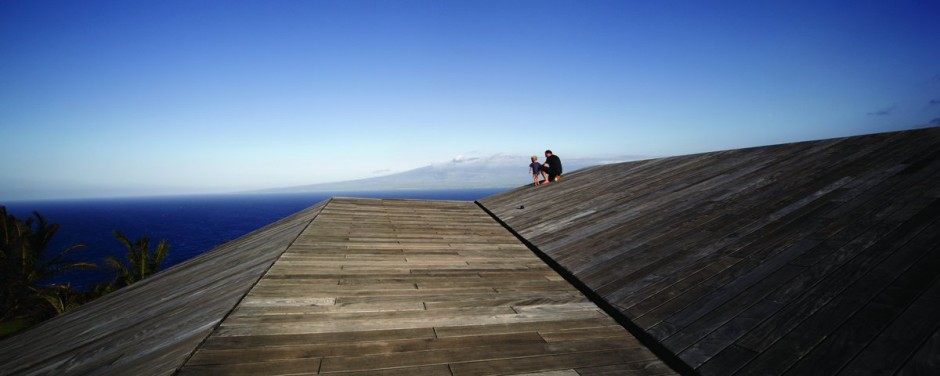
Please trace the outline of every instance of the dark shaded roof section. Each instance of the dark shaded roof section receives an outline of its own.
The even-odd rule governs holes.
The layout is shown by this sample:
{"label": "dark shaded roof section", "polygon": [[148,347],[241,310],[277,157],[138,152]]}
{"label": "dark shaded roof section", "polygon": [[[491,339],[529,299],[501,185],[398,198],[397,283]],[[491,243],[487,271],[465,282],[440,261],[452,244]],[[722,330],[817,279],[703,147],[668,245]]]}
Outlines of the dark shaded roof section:
{"label": "dark shaded roof section", "polygon": [[565,175],[561,182],[542,187],[525,187],[481,200],[484,206],[621,311],[623,315],[701,374],[831,374],[842,373],[909,374],[940,373],[940,279],[940,127],[717,152],[593,167]]}
{"label": "dark shaded roof section", "polygon": [[324,202],[220,246],[211,251],[161,272],[147,279],[87,304],[74,311],[50,320],[32,329],[0,342],[0,374],[89,374],[166,375],[175,373],[198,346],[245,295],[284,250],[293,242],[324,206]]}
{"label": "dark shaded roof section", "polygon": [[638,341],[542,261],[518,239],[472,202],[358,199],[334,198],[200,347],[180,371],[180,375],[256,374],[261,375],[329,374],[344,375],[438,375],[445,376],[529,374],[552,375],[665,375],[674,373]]}

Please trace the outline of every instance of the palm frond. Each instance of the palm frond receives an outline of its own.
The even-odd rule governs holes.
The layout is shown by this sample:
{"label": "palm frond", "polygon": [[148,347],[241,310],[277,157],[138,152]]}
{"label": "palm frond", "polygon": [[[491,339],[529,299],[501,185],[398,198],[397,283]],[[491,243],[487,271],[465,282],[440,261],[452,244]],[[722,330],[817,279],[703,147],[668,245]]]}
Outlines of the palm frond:
{"label": "palm frond", "polygon": [[105,257],[105,262],[108,267],[114,270],[119,274],[123,275],[127,274],[127,269],[124,263],[123,263],[115,257],[111,256]]}
{"label": "palm frond", "polygon": [[57,314],[61,314],[65,312],[66,308],[64,303],[61,298],[57,294],[47,293],[41,293],[40,297],[44,300],[55,310]]}
{"label": "palm frond", "polygon": [[75,262],[63,265],[64,270],[86,270],[97,269],[98,265],[94,263],[88,262]]}
{"label": "palm frond", "polygon": [[82,244],[74,244],[68,247],[67,247],[49,260],[48,263],[53,264],[59,263],[67,254],[75,250],[81,249],[87,247]]}
{"label": "palm frond", "polygon": [[128,250],[133,249],[133,247],[131,243],[126,236],[119,231],[114,229],[113,234],[113,235],[118,241],[120,243]]}
{"label": "palm frond", "polygon": [[165,259],[169,252],[169,243],[165,240],[160,240],[154,252],[153,265],[153,271],[155,272],[159,270],[162,263]]}

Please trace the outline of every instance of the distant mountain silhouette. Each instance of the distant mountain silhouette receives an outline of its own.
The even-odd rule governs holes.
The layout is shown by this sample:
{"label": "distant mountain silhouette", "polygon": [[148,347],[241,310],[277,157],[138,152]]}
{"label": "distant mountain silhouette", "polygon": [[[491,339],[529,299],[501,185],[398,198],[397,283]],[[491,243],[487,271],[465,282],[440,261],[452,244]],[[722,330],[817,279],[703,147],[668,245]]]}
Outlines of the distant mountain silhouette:
{"label": "distant mountain silhouette", "polygon": [[[484,157],[469,157],[459,156],[449,161],[430,165],[402,172],[382,176],[335,182],[267,189],[255,191],[261,193],[292,193],[330,191],[360,191],[406,189],[446,189],[469,188],[499,188],[519,186],[531,182],[526,169],[529,163],[529,156],[497,154]],[[566,173],[589,166],[642,159],[646,158],[639,156],[627,156],[612,158],[565,158],[561,155],[564,169]],[[544,162],[544,157],[540,156],[540,162]]]}

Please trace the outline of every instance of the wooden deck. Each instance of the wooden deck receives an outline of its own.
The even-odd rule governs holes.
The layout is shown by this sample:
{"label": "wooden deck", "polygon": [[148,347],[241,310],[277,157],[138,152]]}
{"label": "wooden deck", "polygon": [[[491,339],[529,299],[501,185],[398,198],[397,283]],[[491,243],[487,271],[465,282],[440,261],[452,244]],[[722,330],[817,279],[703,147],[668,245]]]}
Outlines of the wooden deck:
{"label": "wooden deck", "polygon": [[752,374],[940,374],[940,170],[940,128],[926,129],[684,156],[595,167],[566,175],[560,183],[538,188],[526,187],[482,200],[484,206],[613,305],[625,316],[698,372],[709,375]]}
{"label": "wooden deck", "polygon": [[180,375],[211,374],[468,375],[538,374],[542,375],[669,374],[673,372],[629,334],[547,266],[512,235],[472,202],[333,199],[221,324],[198,349],[181,370]]}
{"label": "wooden deck", "polygon": [[194,349],[230,311],[315,216],[323,205],[318,205],[300,212],[157,274],[150,278],[89,303],[70,313],[54,318],[31,329],[0,342],[0,375],[171,375],[188,358]]}
{"label": "wooden deck", "polygon": [[[525,187],[481,201],[486,208],[558,264],[619,320],[626,323],[659,353],[705,375],[756,374],[940,374],[940,128],[927,129],[692,155],[595,167],[565,175],[562,182],[539,188]],[[195,374],[477,375],[667,375],[673,371],[479,207],[470,202],[331,199],[143,281],[0,342],[0,374],[190,375]]]}

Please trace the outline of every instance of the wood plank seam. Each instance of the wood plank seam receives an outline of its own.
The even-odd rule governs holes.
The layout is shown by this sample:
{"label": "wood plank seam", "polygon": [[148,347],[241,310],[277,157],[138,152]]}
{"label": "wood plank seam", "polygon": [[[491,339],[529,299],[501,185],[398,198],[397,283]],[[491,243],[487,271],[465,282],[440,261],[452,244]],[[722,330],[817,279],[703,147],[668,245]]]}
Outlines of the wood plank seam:
{"label": "wood plank seam", "polygon": [[674,371],[684,375],[697,375],[698,373],[675,354],[634,323],[615,307],[590,288],[572,273],[549,256],[499,218],[479,201],[474,201],[474,203],[527,247],[539,258],[604,312],[638,339],[640,343],[648,349]]}
{"label": "wood plank seam", "polygon": [[[865,346],[858,350],[851,358],[846,360],[844,365],[836,372],[840,374],[842,370],[846,368],[868,348],[874,343],[874,339],[887,331],[892,323],[900,319],[904,312],[917,302],[920,297],[926,293],[926,289],[918,292],[916,297],[913,297],[910,302],[908,302],[902,310],[896,314],[890,323],[886,323],[877,333],[872,336],[872,341],[865,344]],[[915,348],[919,348],[930,339],[930,336],[926,336]],[[908,360],[916,354],[916,351],[909,354],[901,364],[906,364]],[[935,284],[940,277],[935,277],[930,284]],[[792,365],[788,370],[793,368]],[[798,363],[794,363],[795,366]]]}
{"label": "wood plank seam", "polygon": [[200,341],[198,345],[194,347],[188,356],[176,368],[172,374],[177,375],[183,367],[187,364],[197,351],[206,341],[221,325],[241,303],[250,292],[263,278],[267,274],[277,261],[294,243],[329,205],[333,198],[331,197],[319,210],[303,228],[298,233],[295,237],[281,252],[266,269],[264,273],[261,273],[256,281],[252,284],[232,307],[214,326],[212,330],[208,331],[204,338]]}
{"label": "wood plank seam", "polygon": [[[899,375],[903,374],[904,368],[908,366],[914,359],[918,354],[918,350],[909,354],[902,363],[901,370],[895,375]],[[916,347],[918,349],[924,349],[927,344],[931,341],[932,337],[931,335],[927,335]],[[936,333],[940,333],[940,328],[939,328],[933,332]]]}

